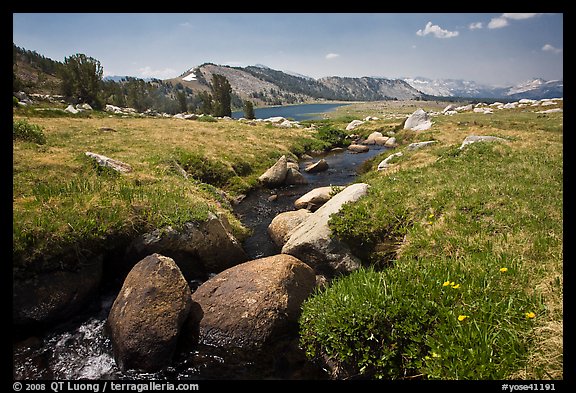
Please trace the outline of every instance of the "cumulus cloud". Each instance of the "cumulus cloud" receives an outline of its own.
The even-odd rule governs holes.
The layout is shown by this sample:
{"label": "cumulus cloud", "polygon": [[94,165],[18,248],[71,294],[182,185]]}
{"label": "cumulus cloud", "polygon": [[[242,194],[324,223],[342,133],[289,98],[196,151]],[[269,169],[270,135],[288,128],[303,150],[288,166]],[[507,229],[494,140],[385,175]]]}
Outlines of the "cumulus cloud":
{"label": "cumulus cloud", "polygon": [[510,19],[519,20],[532,18],[541,15],[541,13],[504,13],[503,12],[502,17]]}
{"label": "cumulus cloud", "polygon": [[455,37],[459,35],[459,31],[450,31],[443,29],[437,25],[433,25],[432,22],[428,22],[423,30],[421,29],[415,33],[419,36],[425,36],[429,34],[433,35],[437,38],[450,38]]}
{"label": "cumulus cloud", "polygon": [[470,30],[482,29],[483,27],[483,23],[481,22],[473,22],[475,23],[470,23],[469,26],[468,26]]}
{"label": "cumulus cloud", "polygon": [[146,66],[138,69],[138,71],[142,77],[147,78],[151,78],[166,79],[174,77],[178,73],[174,69],[168,68],[157,70],[152,69],[150,66]]}
{"label": "cumulus cloud", "polygon": [[541,13],[504,13],[500,16],[492,19],[488,24],[488,28],[493,29],[501,28],[509,25],[509,20],[520,20],[529,19],[543,14]]}
{"label": "cumulus cloud", "polygon": [[336,53],[329,53],[324,57],[328,60],[331,60],[339,57],[340,55]]}
{"label": "cumulus cloud", "polygon": [[549,52],[556,54],[558,54],[562,52],[562,49],[558,48],[555,47],[550,44],[546,44],[541,48],[543,52],[544,51]]}
{"label": "cumulus cloud", "polygon": [[492,18],[490,22],[488,24],[488,29],[492,29],[502,28],[509,25],[508,20],[507,18],[501,16],[501,17]]}

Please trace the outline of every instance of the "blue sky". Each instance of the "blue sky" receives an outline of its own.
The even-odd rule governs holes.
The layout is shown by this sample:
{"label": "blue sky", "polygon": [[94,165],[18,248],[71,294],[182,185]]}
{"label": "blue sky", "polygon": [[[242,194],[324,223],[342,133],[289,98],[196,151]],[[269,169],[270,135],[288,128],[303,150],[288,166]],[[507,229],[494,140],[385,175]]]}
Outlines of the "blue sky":
{"label": "blue sky", "polygon": [[548,80],[563,79],[563,14],[533,13],[247,13],[139,13],[14,13],[13,18],[13,43],[58,61],[77,53],[83,53],[100,61],[106,75],[126,75],[164,79],[178,76],[191,68],[206,62],[236,66],[263,64],[274,69],[299,73],[315,78],[330,76],[381,76],[390,78],[413,77],[464,79],[488,84],[511,85],[536,77]]}

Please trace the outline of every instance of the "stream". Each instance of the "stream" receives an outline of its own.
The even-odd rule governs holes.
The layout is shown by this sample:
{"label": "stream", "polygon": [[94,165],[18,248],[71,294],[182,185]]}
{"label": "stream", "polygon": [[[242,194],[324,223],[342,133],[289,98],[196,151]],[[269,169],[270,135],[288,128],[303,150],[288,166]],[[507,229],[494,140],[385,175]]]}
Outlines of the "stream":
{"label": "stream", "polygon": [[[114,362],[111,341],[105,331],[105,321],[119,289],[115,287],[103,291],[100,297],[87,307],[83,314],[40,335],[13,338],[13,378],[20,380],[73,380],[80,379],[103,380],[195,380],[230,379],[329,379],[325,371],[309,362],[294,362],[289,365],[255,357],[248,358],[212,347],[200,346],[192,352],[176,353],[172,365],[157,373],[121,372]],[[259,188],[253,191],[235,208],[235,213],[246,227],[250,228],[253,234],[244,242],[244,248],[251,260],[280,253],[278,249],[268,235],[267,227],[277,214],[294,209],[294,201],[307,192],[318,187],[333,185],[347,185],[353,183],[357,175],[357,170],[363,162],[385,151],[385,147],[372,145],[367,153],[354,154],[348,151],[328,153],[300,163],[301,172],[308,181],[308,185],[288,186],[276,189]],[[305,166],[324,157],[330,166],[327,171],[311,174],[304,171]],[[193,291],[201,282],[189,282]],[[276,195],[275,200],[270,200],[271,195]]]}

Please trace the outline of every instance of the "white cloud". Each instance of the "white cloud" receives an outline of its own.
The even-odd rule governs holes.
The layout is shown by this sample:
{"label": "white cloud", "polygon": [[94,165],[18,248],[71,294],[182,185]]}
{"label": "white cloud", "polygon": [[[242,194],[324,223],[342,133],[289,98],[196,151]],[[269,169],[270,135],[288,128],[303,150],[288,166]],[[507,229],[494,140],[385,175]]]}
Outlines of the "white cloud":
{"label": "white cloud", "polygon": [[541,13],[504,13],[500,16],[492,19],[488,24],[488,28],[492,29],[501,28],[509,25],[509,20],[520,20],[529,19],[543,14]]}
{"label": "white cloud", "polygon": [[504,13],[503,12],[502,17],[510,19],[519,20],[532,18],[536,16],[541,15],[541,13]]}
{"label": "white cloud", "polygon": [[152,69],[150,66],[146,66],[138,69],[141,77],[147,78],[151,78],[166,79],[175,77],[177,73],[174,69],[168,68],[157,70]]}
{"label": "white cloud", "polygon": [[502,17],[493,18],[488,24],[488,28],[491,29],[503,28],[509,24],[507,18],[500,16]]}
{"label": "white cloud", "polygon": [[546,44],[541,48],[543,52],[544,51],[550,52],[556,54],[558,54],[562,52],[563,50],[559,48],[557,48],[549,44]]}
{"label": "white cloud", "polygon": [[331,60],[339,57],[341,55],[334,53],[329,53],[324,57],[328,60]]}
{"label": "white cloud", "polygon": [[433,34],[437,38],[450,38],[455,37],[459,35],[459,31],[450,31],[443,29],[437,25],[433,25],[432,22],[428,22],[423,30],[421,29],[415,33],[420,36],[425,36],[429,34]]}
{"label": "white cloud", "polygon": [[473,22],[475,23],[470,23],[469,26],[468,26],[470,30],[482,29],[483,27],[483,23],[481,22]]}

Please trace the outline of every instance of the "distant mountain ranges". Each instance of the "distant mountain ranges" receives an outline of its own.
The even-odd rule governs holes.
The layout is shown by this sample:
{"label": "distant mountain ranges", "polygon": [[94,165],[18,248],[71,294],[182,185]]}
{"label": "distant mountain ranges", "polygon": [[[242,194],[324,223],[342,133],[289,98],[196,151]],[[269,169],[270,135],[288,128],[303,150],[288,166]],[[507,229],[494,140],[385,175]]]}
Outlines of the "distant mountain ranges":
{"label": "distant mountain ranges", "polygon": [[[516,86],[500,87],[484,85],[471,81],[448,79],[440,79],[434,80],[422,77],[394,79],[382,77],[345,77],[333,76],[316,79],[293,72],[275,70],[263,65],[235,67],[205,63],[186,71],[176,78],[162,80],[147,78],[143,81],[158,82],[164,86],[173,85],[175,89],[183,89],[189,94],[196,95],[201,92],[210,92],[210,83],[214,74],[219,74],[227,77],[232,89],[232,105],[240,108],[243,100],[248,100],[257,106],[290,104],[312,102],[327,100],[348,101],[410,100],[418,99],[425,100],[440,98],[491,99],[514,100],[524,98],[537,99],[563,97],[563,82],[534,79]],[[27,82],[27,86],[48,90],[56,90],[58,85],[57,74],[53,70],[62,64],[33,52],[14,46],[14,75]],[[104,80],[120,82],[127,77],[115,76],[106,76]],[[41,86],[39,81],[50,81],[50,85]],[[165,94],[174,95],[173,91],[167,90]],[[55,91],[51,94],[59,94]]]}
{"label": "distant mountain ranges", "polygon": [[180,83],[192,89],[209,89],[209,83],[213,74],[222,74],[229,80],[234,94],[240,98],[255,101],[256,104],[281,104],[321,100],[364,101],[450,98],[515,100],[524,98],[537,99],[563,97],[563,81],[548,81],[538,78],[513,86],[504,87],[481,84],[471,81],[452,79],[432,79],[420,77],[412,78],[390,79],[383,77],[343,77],[333,76],[316,79],[292,72],[278,71],[262,65],[243,67],[232,67],[206,63],[190,69],[178,77],[168,80],[175,83]]}
{"label": "distant mountain ranges", "polygon": [[532,99],[555,98],[563,97],[563,81],[554,80],[550,81],[546,81],[540,78],[536,78],[526,81],[514,86],[502,87],[480,84],[473,81],[450,79],[432,79],[421,77],[414,78],[401,78],[411,86],[425,94],[444,97],[485,98],[495,99],[498,98],[514,100],[525,98]]}
{"label": "distant mountain ranges", "polygon": [[515,86],[501,87],[480,84],[473,81],[450,79],[430,79],[421,77],[413,78],[391,79],[383,77],[362,77],[358,78],[333,76],[316,79],[295,73],[276,70],[262,65],[243,67],[232,67],[206,63],[190,69],[178,77],[167,80],[174,83],[180,83],[192,89],[209,90],[209,82],[214,74],[222,74],[229,80],[234,94],[243,100],[251,100],[258,105],[286,104],[319,100],[363,101],[424,99],[447,98],[516,100],[523,98],[537,99],[563,97],[563,81],[546,81],[540,78],[527,81]]}

